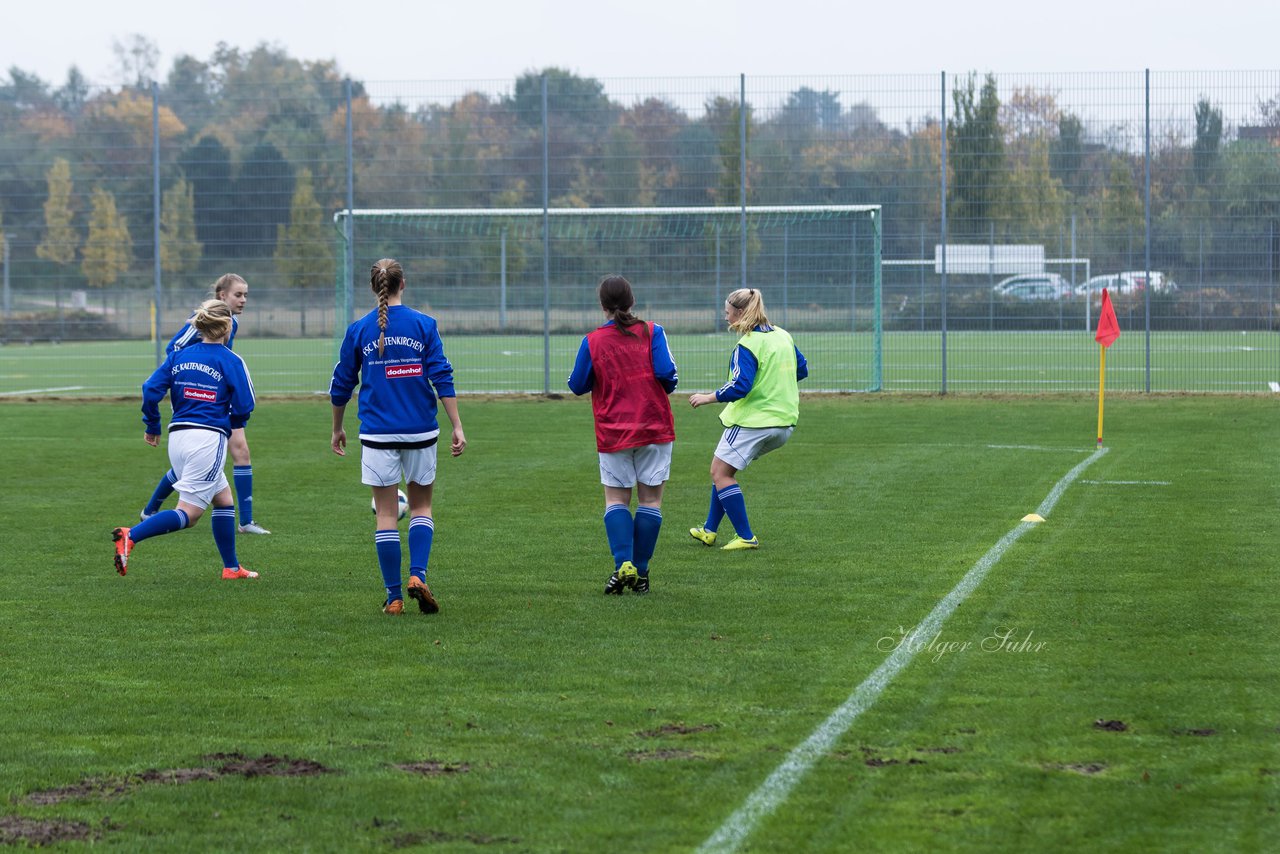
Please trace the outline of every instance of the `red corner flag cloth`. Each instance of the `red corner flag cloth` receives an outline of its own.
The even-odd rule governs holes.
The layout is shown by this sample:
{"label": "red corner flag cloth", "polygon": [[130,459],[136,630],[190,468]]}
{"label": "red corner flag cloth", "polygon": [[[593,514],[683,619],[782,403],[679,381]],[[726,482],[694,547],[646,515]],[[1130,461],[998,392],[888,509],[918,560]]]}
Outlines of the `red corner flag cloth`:
{"label": "red corner flag cloth", "polygon": [[1121,334],[1115,312],[1107,290],[1103,288],[1102,295],[1102,303],[1095,334],[1095,340],[1105,348],[1110,346]]}

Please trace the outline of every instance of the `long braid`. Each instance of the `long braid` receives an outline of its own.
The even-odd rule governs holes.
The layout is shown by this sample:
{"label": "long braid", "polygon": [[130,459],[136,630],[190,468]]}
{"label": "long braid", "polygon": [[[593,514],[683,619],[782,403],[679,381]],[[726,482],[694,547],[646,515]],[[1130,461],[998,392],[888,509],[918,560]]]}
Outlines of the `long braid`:
{"label": "long braid", "polygon": [[380,331],[378,342],[378,349],[379,357],[383,358],[385,343],[385,333],[388,317],[388,294],[386,286],[386,279],[385,270],[380,270],[378,274],[378,324]]}

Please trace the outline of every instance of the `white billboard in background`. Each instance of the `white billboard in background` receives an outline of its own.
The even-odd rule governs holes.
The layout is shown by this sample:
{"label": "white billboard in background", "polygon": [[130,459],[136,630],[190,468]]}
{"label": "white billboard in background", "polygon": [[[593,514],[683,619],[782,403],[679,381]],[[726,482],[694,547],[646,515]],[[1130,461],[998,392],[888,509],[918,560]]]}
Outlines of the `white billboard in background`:
{"label": "white billboard in background", "polygon": [[[954,275],[979,275],[983,274],[1002,275],[1045,272],[1045,250],[1043,245],[947,244],[946,249],[946,273]],[[935,245],[935,272],[941,274],[943,270],[942,257],[943,246]]]}

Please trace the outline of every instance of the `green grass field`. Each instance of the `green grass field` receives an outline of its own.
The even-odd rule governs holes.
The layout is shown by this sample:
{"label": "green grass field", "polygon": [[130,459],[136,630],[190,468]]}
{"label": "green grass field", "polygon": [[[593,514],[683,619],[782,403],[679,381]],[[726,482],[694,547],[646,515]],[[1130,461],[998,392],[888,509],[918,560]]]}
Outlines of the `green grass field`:
{"label": "green grass field", "polygon": [[[947,392],[1084,392],[1097,390],[1100,351],[1089,332],[954,332],[947,335]],[[0,397],[135,395],[156,362],[154,343],[131,341],[0,346]],[[1151,336],[1150,389],[1159,392],[1196,392],[1271,393],[1271,383],[1280,382],[1280,335],[1266,332],[1160,332]],[[582,336],[558,335],[550,337],[549,380],[542,336],[445,335],[446,353],[455,367],[460,393],[563,392]],[[329,339],[253,338],[251,329],[235,343],[247,362],[259,394],[313,395],[327,389],[337,348]],[[860,391],[875,388],[874,343],[872,333],[801,332],[794,338],[812,365],[807,390]],[[893,332],[884,334],[881,388],[889,391],[938,392],[942,390],[942,339],[937,333]],[[684,390],[708,390],[722,384],[734,338],[727,334],[671,334],[670,340]],[[1144,391],[1147,387],[1146,338],[1139,332],[1127,332],[1108,350],[1107,389],[1115,391]]]}
{"label": "green grass field", "polygon": [[[463,400],[468,452],[440,463],[430,581],[444,608],[438,616],[383,617],[367,489],[359,485],[358,458],[331,455],[326,400],[265,401],[250,424],[257,514],[273,535],[239,538],[240,557],[261,579],[222,583],[208,524],[139,544],[123,579],[112,570],[109,530],[132,521],[167,463],[163,451],[144,446],[136,401],[0,403],[6,455],[0,505],[6,534],[0,586],[0,841],[83,839],[114,850],[217,851],[688,851],[702,847],[890,655],[889,651],[1094,451],[1095,404],[1089,396],[1003,398],[849,396],[807,399],[792,443],[750,467],[741,480],[762,549],[735,554],[702,547],[685,530],[703,520],[716,418],[677,399],[677,443],[649,596],[600,594],[610,570],[587,402],[534,399]],[[1051,513],[1010,545],[927,643],[747,830],[740,851],[1264,851],[1280,849],[1280,636],[1274,631],[1280,499],[1280,411],[1274,397],[1116,397],[1107,399],[1107,452],[1063,489]]]}

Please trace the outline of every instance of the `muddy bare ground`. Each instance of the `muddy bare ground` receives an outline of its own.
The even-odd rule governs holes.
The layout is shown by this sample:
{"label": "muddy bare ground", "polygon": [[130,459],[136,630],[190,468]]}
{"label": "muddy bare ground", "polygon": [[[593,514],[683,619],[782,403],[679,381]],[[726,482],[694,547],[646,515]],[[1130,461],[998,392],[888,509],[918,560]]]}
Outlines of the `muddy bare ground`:
{"label": "muddy bare ground", "polygon": [[641,731],[636,732],[635,735],[646,738],[654,738],[669,735],[686,735],[717,730],[716,724],[688,725],[681,722],[677,723],[665,724],[653,730]]}
{"label": "muddy bare ground", "polygon": [[449,763],[437,760],[428,759],[420,762],[400,764],[393,766],[401,770],[426,776],[440,776],[467,773],[471,770],[469,763]]}
{"label": "muddy bare ground", "polygon": [[1118,720],[1111,720],[1097,719],[1093,724],[1093,728],[1106,731],[1117,732],[1123,732],[1128,730],[1128,726],[1125,722]]}
{"label": "muddy bare ground", "polygon": [[217,753],[203,757],[206,762],[212,763],[211,767],[164,769],[149,769],[139,773],[117,777],[91,777],[63,787],[32,792],[23,799],[26,803],[44,806],[75,800],[94,798],[108,798],[124,794],[143,785],[154,784],[180,785],[200,781],[213,781],[228,776],[239,776],[249,778],[263,776],[308,776],[335,772],[317,762],[268,754],[255,758],[249,758],[240,753]]}
{"label": "muddy bare ground", "polygon": [[656,749],[654,750],[641,750],[631,751],[627,754],[630,759],[637,762],[656,761],[685,760],[700,759],[705,758],[691,751],[679,749]]}
{"label": "muddy bare ground", "polygon": [[1104,772],[1107,768],[1106,764],[1095,762],[1093,763],[1062,763],[1050,764],[1043,766],[1048,770],[1060,770],[1090,776]]}
{"label": "muddy bare ground", "polygon": [[0,816],[0,845],[23,845],[39,847],[65,841],[81,841],[93,838],[96,834],[95,829],[86,823],[61,819],[38,819],[19,816]]}

